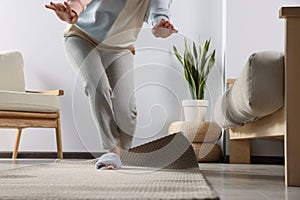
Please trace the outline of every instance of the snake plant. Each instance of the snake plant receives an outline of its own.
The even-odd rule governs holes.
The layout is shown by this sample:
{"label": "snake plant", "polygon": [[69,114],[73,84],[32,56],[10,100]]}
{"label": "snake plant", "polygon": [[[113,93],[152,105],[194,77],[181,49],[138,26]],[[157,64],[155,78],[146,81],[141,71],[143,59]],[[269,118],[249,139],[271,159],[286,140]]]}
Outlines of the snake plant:
{"label": "snake plant", "polygon": [[211,40],[206,40],[203,47],[201,46],[200,41],[198,46],[193,40],[192,48],[188,42],[186,38],[184,40],[184,51],[183,55],[180,54],[175,46],[173,46],[173,50],[176,57],[182,66],[183,66],[185,78],[189,85],[190,92],[194,100],[195,99],[204,99],[204,95],[206,87],[206,82],[208,78],[210,72],[212,68],[215,64],[215,56],[216,52],[214,49],[212,53],[208,53],[210,46]]}

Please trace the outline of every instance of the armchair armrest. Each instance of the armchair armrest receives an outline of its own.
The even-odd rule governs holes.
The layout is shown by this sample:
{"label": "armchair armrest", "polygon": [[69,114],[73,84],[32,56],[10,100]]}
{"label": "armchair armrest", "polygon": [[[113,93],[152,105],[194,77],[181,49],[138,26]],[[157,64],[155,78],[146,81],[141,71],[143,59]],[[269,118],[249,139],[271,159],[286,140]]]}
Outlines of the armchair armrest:
{"label": "armchair armrest", "polygon": [[64,95],[64,90],[57,90],[43,91],[30,91],[26,90],[27,93],[43,94],[47,94],[51,95],[62,96]]}

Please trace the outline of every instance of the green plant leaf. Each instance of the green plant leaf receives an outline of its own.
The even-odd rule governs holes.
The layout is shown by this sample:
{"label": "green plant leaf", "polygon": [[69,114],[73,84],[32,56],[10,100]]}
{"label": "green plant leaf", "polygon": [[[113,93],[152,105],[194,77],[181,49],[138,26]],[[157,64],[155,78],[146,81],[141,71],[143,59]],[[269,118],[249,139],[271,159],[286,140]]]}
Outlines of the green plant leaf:
{"label": "green plant leaf", "polygon": [[193,50],[195,63],[196,69],[199,70],[198,65],[199,67],[199,63],[198,54],[195,42],[193,42]]}
{"label": "green plant leaf", "polygon": [[215,51],[214,49],[213,53],[210,54],[207,58],[204,65],[205,70],[203,71],[205,72],[203,76],[206,77],[208,76],[211,70],[215,63]]}
{"label": "green plant leaf", "polygon": [[179,53],[176,47],[174,46],[173,45],[173,50],[175,55],[177,59],[180,63],[182,66],[183,64],[183,59],[181,55]]}
{"label": "green plant leaf", "polygon": [[211,43],[211,39],[205,41],[204,49],[207,53],[209,51],[210,43]]}
{"label": "green plant leaf", "polygon": [[185,51],[184,60],[184,68],[186,72],[188,78],[187,79],[191,88],[190,88],[193,98],[196,98],[197,94],[196,96],[196,89],[197,89],[195,81],[193,74],[194,74],[194,68],[192,64],[189,56],[190,56],[188,52],[188,50]]}
{"label": "green plant leaf", "polygon": [[199,59],[199,65],[201,70],[200,71],[200,76],[204,76],[203,75],[205,71],[204,65],[206,57],[208,51],[207,47],[209,47],[209,43],[208,45],[209,41],[207,40],[206,39],[205,44],[203,49],[199,43],[199,48],[201,52]]}
{"label": "green plant leaf", "polygon": [[199,86],[198,94],[197,95],[197,99],[204,99],[205,90],[206,86],[206,81],[201,81],[200,85]]}

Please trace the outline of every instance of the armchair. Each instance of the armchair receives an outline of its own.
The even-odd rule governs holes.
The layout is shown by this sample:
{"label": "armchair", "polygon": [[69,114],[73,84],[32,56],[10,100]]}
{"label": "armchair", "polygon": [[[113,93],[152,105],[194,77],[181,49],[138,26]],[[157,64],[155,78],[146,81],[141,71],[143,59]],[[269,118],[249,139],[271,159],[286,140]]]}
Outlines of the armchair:
{"label": "armchair", "polygon": [[59,100],[58,96],[61,96],[65,93],[61,90],[47,91],[25,91],[25,84],[23,68],[23,58],[21,53],[16,51],[11,51],[9,52],[0,52],[0,128],[14,128],[18,130],[12,157],[13,159],[17,158],[18,151],[22,132],[23,129],[28,128],[55,128],[56,132],[57,152],[58,158],[63,159],[62,146],[59,104]]}

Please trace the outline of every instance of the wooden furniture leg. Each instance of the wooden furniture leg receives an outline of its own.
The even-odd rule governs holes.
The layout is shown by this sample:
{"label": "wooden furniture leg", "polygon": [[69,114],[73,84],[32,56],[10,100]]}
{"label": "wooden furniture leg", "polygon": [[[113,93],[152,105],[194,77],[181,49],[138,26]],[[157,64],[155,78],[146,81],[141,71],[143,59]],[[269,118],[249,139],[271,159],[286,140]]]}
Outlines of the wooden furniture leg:
{"label": "wooden furniture leg", "polygon": [[299,130],[300,114],[300,94],[299,90],[300,80],[299,78],[300,74],[300,59],[299,55],[300,49],[300,7],[281,7],[280,17],[286,19],[285,22],[285,102],[286,108],[285,112],[286,122],[285,150],[285,184],[288,186],[300,186],[300,175],[299,171],[300,167],[300,144],[299,146],[300,138]]}
{"label": "wooden furniture leg", "polygon": [[60,117],[60,115],[57,119],[56,135],[57,149],[57,154],[59,159],[63,159],[62,146],[61,131]]}
{"label": "wooden furniture leg", "polygon": [[19,146],[22,132],[22,128],[18,128],[18,130],[15,143],[14,149],[12,157],[12,159],[16,159],[17,158]]}
{"label": "wooden furniture leg", "polygon": [[250,164],[250,139],[242,139],[240,140],[230,140],[230,164]]}

